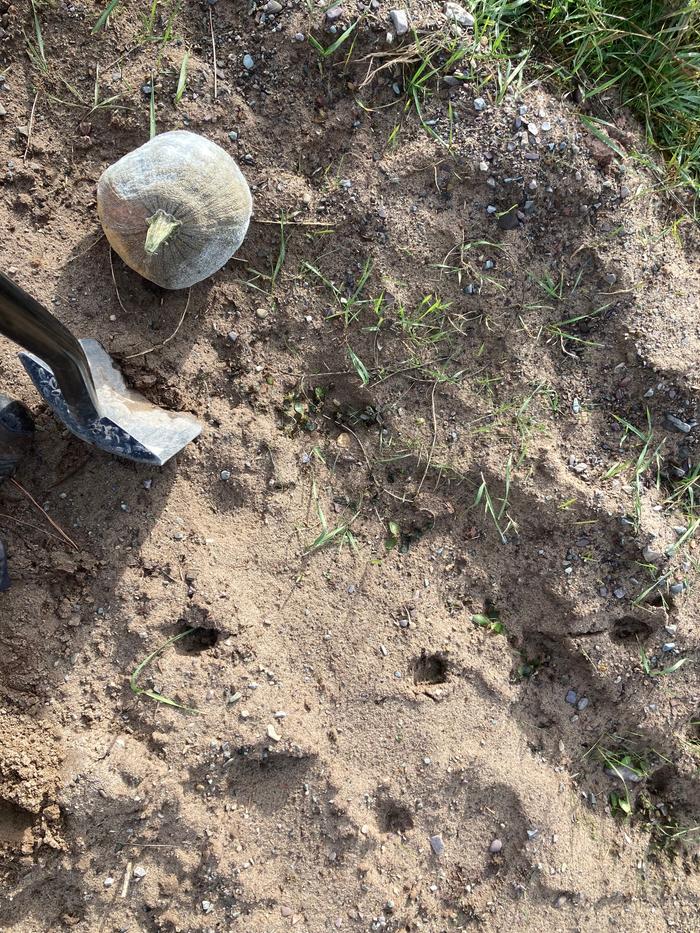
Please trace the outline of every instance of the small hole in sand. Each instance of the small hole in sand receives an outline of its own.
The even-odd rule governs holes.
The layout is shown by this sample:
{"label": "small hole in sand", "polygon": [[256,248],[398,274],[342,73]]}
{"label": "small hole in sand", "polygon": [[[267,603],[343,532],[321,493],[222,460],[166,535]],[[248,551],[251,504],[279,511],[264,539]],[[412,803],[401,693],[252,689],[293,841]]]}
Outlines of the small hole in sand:
{"label": "small hole in sand", "polygon": [[196,627],[182,642],[182,648],[186,653],[193,654],[199,654],[214,647],[218,641],[220,633],[216,629],[203,627]]}
{"label": "small hole in sand", "polygon": [[400,833],[405,832],[413,828],[414,824],[413,818],[410,812],[407,808],[395,801],[387,801],[382,814],[382,831],[389,833]]}
{"label": "small hole in sand", "polygon": [[625,616],[615,622],[611,635],[616,641],[624,641],[633,640],[637,638],[645,639],[652,633],[652,627],[649,623],[631,616]]}
{"label": "small hole in sand", "polygon": [[419,658],[415,659],[413,665],[413,678],[415,684],[440,684],[446,682],[447,678],[448,664],[447,659],[440,653],[427,654],[424,650]]}

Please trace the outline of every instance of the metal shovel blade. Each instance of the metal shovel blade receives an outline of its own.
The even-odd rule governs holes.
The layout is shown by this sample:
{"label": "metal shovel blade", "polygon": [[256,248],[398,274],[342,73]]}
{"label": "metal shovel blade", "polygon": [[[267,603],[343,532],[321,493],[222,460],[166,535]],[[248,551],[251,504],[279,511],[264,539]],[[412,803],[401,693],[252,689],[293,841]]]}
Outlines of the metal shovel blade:
{"label": "metal shovel blade", "polygon": [[24,351],[19,356],[35,387],[60,420],[80,439],[106,452],[140,463],[162,465],[182,449],[201,432],[201,425],[192,415],[167,411],[150,403],[141,394],[127,388],[121,373],[99,342],[91,339],[79,340],[86,356],[96,391],[100,417],[93,421],[79,422],[71,413],[51,368],[34,354]]}

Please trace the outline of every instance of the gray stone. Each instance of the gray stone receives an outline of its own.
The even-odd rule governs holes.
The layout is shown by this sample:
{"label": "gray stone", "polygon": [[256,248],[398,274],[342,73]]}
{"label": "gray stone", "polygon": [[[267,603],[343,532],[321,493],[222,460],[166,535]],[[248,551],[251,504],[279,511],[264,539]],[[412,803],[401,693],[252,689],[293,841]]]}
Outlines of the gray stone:
{"label": "gray stone", "polygon": [[397,36],[405,35],[409,29],[409,24],[408,11],[405,9],[394,9],[390,11],[389,15],[392,25]]}
{"label": "gray stone", "polygon": [[577,701],[577,695],[574,690],[570,689],[567,693],[565,699],[567,703],[571,705],[575,705]]}
{"label": "gray stone", "polygon": [[473,27],[475,22],[474,16],[458,3],[452,2],[446,2],[444,11],[446,18],[450,21],[455,22],[459,25],[465,28]]}
{"label": "gray stone", "polygon": [[333,23],[340,19],[343,14],[343,8],[339,6],[335,6],[326,11],[326,19],[328,23]]}
{"label": "gray stone", "polygon": [[433,851],[437,856],[441,856],[445,850],[445,845],[441,835],[439,834],[430,837],[430,844]]}
{"label": "gray stone", "polygon": [[476,111],[480,112],[485,110],[487,105],[485,99],[481,97],[477,97],[473,102],[474,108]]}
{"label": "gray stone", "polygon": [[281,3],[278,2],[278,0],[268,0],[265,6],[265,12],[273,14],[276,14],[282,11],[283,8]]}
{"label": "gray stone", "polygon": [[253,57],[249,54],[245,54],[243,58],[243,65],[246,70],[250,71],[255,68],[255,63]]}
{"label": "gray stone", "polygon": [[512,230],[517,229],[519,225],[518,212],[517,208],[513,207],[499,216],[497,222],[498,227],[503,230]]}
{"label": "gray stone", "polygon": [[686,422],[680,419],[671,413],[666,413],[666,420],[681,433],[688,433],[696,426],[696,422]]}
{"label": "gray stone", "polygon": [[580,711],[584,711],[588,706],[590,701],[587,697],[582,697],[577,704],[577,709]]}
{"label": "gray stone", "polygon": [[499,853],[503,849],[503,844],[500,839],[496,838],[491,843],[489,847],[489,851],[493,854]]}

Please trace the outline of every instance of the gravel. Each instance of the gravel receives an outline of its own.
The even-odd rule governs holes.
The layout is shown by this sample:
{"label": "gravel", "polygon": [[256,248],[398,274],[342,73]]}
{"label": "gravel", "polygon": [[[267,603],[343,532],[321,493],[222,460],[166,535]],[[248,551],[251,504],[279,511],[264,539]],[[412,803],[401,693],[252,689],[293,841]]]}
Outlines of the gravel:
{"label": "gravel", "polygon": [[575,705],[577,701],[577,695],[574,690],[570,689],[567,693],[565,699],[567,703],[571,705]]}
{"label": "gravel", "polygon": [[503,848],[503,844],[500,839],[496,838],[491,843],[489,847],[490,853],[495,854],[500,852]]}
{"label": "gravel", "polygon": [[485,110],[487,105],[485,99],[481,97],[477,97],[473,102],[474,108],[476,111],[480,112]]}
{"label": "gravel", "polygon": [[249,71],[254,69],[255,63],[253,57],[249,54],[245,54],[243,58],[243,65],[245,69]]}

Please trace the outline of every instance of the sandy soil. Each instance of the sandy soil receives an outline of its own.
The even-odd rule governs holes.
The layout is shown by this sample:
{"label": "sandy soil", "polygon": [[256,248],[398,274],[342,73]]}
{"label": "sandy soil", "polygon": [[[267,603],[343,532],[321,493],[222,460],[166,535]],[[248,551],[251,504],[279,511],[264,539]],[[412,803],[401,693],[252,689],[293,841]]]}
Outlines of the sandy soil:
{"label": "sandy soil", "polygon": [[[15,486],[0,488],[0,534],[6,543],[14,586],[0,597],[0,927],[9,931],[375,931],[649,931],[697,929],[700,713],[695,541],[682,484],[697,463],[700,325],[697,228],[674,224],[683,207],[632,154],[642,143],[633,122],[613,107],[616,153],[585,130],[574,105],[536,83],[495,103],[493,83],[453,82],[425,100],[423,118],[452,148],[439,145],[402,106],[400,69],[384,71],[360,90],[368,69],[385,62],[388,11],[343,4],[341,30],[365,11],[347,67],[342,50],[323,64],[299,31],[330,45],[321,10],[289,2],[276,17],[222,0],[212,9],[219,72],[214,100],[209,7],[183,3],[171,43],[144,43],[144,3],[122,2],[108,30],[90,35],[101,7],[86,2],[41,4],[47,73],[31,65],[25,49],[34,25],[21,4],[2,2],[1,265],[81,336],[98,336],[134,385],[159,404],[197,414],[202,436],[163,470],[137,468],[95,452],[67,434],[36,397],[7,341],[0,348],[0,389],[29,403],[38,424],[35,449],[16,477],[78,546],[71,549]],[[186,317],[175,335],[188,295],[160,291],[111,258],[96,218],[95,183],[104,167],[148,138],[148,102],[140,88],[155,74],[158,131],[187,127],[223,145],[239,161],[254,191],[255,219],[237,259],[192,291]],[[143,669],[138,684],[197,710],[189,713],[131,691],[129,677],[147,655],[190,628]],[[445,21],[440,3],[412,7],[427,36]],[[172,101],[185,46],[192,50],[186,92],[178,107]],[[513,127],[522,106],[538,137]],[[624,781],[610,773],[610,761],[625,758]]]}

